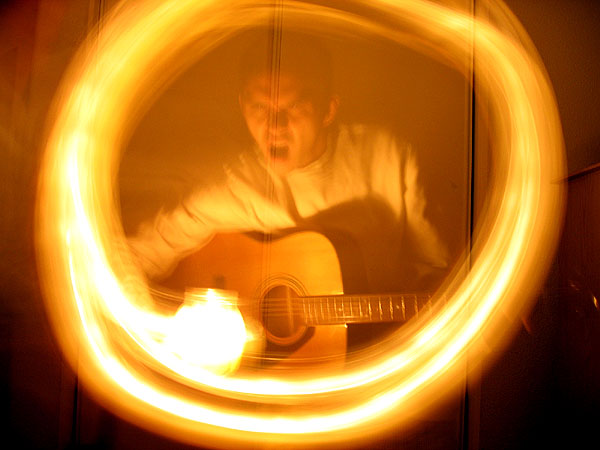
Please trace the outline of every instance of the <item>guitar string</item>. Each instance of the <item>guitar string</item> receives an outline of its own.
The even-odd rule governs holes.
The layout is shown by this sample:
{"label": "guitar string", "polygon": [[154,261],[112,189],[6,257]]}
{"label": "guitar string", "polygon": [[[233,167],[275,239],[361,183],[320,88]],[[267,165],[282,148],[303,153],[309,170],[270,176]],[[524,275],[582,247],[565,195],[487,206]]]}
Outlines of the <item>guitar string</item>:
{"label": "guitar string", "polygon": [[[279,0],[275,0],[272,19],[272,23],[270,29],[270,37],[267,56],[269,63],[269,83],[270,89],[269,98],[272,103],[277,103],[278,99],[279,81],[279,72],[281,41],[281,37],[282,5],[279,5]],[[263,244],[262,249],[261,272],[262,276],[261,279],[266,280],[270,271],[271,263],[271,253],[272,233],[267,222],[262,237]],[[272,204],[275,200],[275,191],[272,179],[268,170],[265,174],[265,187],[267,197]],[[273,113],[273,108],[269,107],[268,127],[277,126],[277,115]],[[272,164],[267,157],[267,164]]]}
{"label": "guitar string", "polygon": [[[345,302],[347,306],[342,306],[335,309],[326,305],[327,317],[350,318],[364,318],[369,317],[369,314],[360,311],[359,306],[371,304],[371,306],[376,305],[377,309],[376,316],[387,320],[391,318],[395,319],[395,314],[401,312],[404,320],[407,311],[409,317],[416,315],[425,311],[430,311],[433,306],[430,297],[424,296],[423,297],[395,298],[382,298],[382,304],[379,298],[369,298],[351,299]],[[313,304],[313,308],[319,305],[319,311],[321,311],[321,305],[328,303],[322,300],[332,299],[335,297],[307,297],[292,298],[293,304],[291,309],[295,313],[302,313],[303,316],[305,310],[304,305],[304,300],[318,300]],[[268,309],[269,316],[277,315],[282,316],[287,316],[291,310],[286,303],[291,299],[283,298],[271,298],[269,301],[280,304],[286,302],[285,306],[269,306]],[[347,312],[351,308],[347,305],[357,305],[354,307],[359,313]],[[381,320],[374,319],[369,321],[376,322]],[[407,299],[410,303],[407,309]],[[323,313],[320,317],[324,317]]]}

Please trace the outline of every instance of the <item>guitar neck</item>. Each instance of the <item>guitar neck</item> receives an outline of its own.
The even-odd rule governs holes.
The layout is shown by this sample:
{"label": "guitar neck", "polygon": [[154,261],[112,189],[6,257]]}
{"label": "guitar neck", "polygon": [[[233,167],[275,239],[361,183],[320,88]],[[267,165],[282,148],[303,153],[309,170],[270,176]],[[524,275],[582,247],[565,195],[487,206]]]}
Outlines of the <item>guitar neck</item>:
{"label": "guitar neck", "polygon": [[332,325],[340,324],[357,323],[403,322],[417,316],[425,310],[431,309],[431,296],[427,295],[358,295],[310,296],[299,298],[300,305],[298,305],[307,326]]}

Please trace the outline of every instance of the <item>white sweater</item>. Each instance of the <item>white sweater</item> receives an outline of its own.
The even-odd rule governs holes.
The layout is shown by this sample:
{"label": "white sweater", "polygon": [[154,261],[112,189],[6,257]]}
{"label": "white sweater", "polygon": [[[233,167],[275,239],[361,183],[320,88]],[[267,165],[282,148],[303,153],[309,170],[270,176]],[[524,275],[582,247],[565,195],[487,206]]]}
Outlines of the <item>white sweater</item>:
{"label": "white sweater", "polygon": [[394,276],[395,264],[390,264],[398,258],[408,260],[413,269],[410,277],[426,276],[429,269],[444,269],[447,265],[447,251],[434,228],[425,216],[426,199],[418,177],[418,164],[410,145],[399,145],[393,137],[382,129],[360,125],[338,127],[329,137],[326,151],[318,160],[280,177],[270,169],[258,149],[242,153],[234,164],[225,167],[225,183],[196,190],[172,211],[161,211],[152,222],[142,224],[137,234],[128,240],[146,275],[153,279],[168,273],[180,259],[205,245],[216,232],[255,231],[266,232],[300,227],[344,233],[357,241],[371,284],[375,289],[398,288],[385,279]]}

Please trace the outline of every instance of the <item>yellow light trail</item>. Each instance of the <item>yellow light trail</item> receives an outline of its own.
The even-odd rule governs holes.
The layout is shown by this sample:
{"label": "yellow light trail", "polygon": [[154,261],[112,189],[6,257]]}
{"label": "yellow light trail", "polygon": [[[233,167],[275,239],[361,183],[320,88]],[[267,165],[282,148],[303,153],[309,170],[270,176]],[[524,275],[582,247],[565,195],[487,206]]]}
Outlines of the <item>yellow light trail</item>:
{"label": "yellow light trail", "polygon": [[[419,50],[460,70],[473,55],[474,69],[494,116],[497,132],[493,185],[488,198],[489,212],[480,225],[469,267],[456,270],[468,275],[450,280],[435,298],[446,297],[446,306],[427,321],[422,318],[399,331],[376,355],[365,351],[341,374],[331,371],[284,377],[268,368],[248,375],[234,373],[223,377],[237,367],[246,340],[253,338],[226,297],[214,304],[214,293],[205,293],[206,305],[186,306],[177,314],[166,315],[154,309],[148,287],[127,249],[114,198],[115,175],[122,142],[148,104],[166,84],[211,49],[245,29],[270,23],[272,8],[252,1],[151,0],[121,3],[106,20],[98,35],[90,37],[69,69],[57,98],[41,172],[38,202],[37,241],[47,306],[61,347],[87,387],[115,411],[143,425],[177,439],[195,443],[228,446],[254,442],[319,444],[358,439],[368,429],[371,434],[408,420],[443,398],[469,354],[475,364],[486,356],[488,345],[499,349],[507,334],[506,329],[528,306],[528,301],[544,276],[555,247],[562,210],[563,192],[557,181],[563,174],[562,137],[552,90],[537,55],[516,22],[499,1],[488,1],[490,17],[507,22],[519,33],[507,34],[493,24],[427,1],[387,0],[365,2],[364,6],[394,19],[385,25],[338,9],[297,1],[282,2],[289,25],[341,33],[359,27],[367,33]],[[191,314],[207,321],[206,311],[225,320],[222,331],[236,338],[213,351],[186,348],[185,332]],[[208,345],[206,335],[199,333],[200,344]]]}

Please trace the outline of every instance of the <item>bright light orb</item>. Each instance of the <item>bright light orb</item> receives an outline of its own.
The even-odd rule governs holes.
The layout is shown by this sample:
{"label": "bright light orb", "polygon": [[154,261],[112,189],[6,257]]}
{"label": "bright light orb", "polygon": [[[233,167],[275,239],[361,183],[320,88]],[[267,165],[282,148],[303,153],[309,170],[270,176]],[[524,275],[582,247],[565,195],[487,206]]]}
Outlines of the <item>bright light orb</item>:
{"label": "bright light orb", "polygon": [[164,338],[164,344],[175,356],[188,363],[221,375],[230,374],[238,368],[246,343],[249,339],[241,313],[235,304],[236,298],[221,298],[214,290],[208,289],[186,293],[186,301],[178,310],[170,322]]}
{"label": "bright light orb", "polygon": [[[482,99],[486,98],[497,129],[492,182],[487,215],[481,222],[468,266],[458,271],[468,276],[450,280],[434,300],[445,295],[447,306],[429,319],[404,328],[398,336],[342,373],[325,372],[289,379],[268,370],[247,375],[219,376],[235,366],[247,335],[237,315],[226,310],[210,310],[236,331],[223,359],[204,349],[186,349],[181,334],[193,314],[209,328],[205,314],[191,307],[174,316],[153,308],[148,288],[128,251],[114,199],[114,182],[122,141],[158,89],[215,46],[246,28],[272,23],[272,5],[253,1],[150,0],[121,3],[107,18],[97,36],[91,36],[72,65],[59,92],[40,175],[37,224],[39,263],[48,310],[61,347],[89,390],[116,412],[153,430],[190,443],[230,447],[250,442],[310,444],[357,440],[407,421],[410,416],[443,399],[447,389],[459,380],[466,361],[476,364],[501,343],[546,273],[554,251],[562,210],[563,191],[559,181],[563,174],[562,137],[552,89],[535,52],[514,19],[497,1],[489,2],[489,14],[496,23],[506,23],[519,34],[506,35],[497,26],[425,0],[366,0],[362,6],[387,22],[381,23],[342,10],[298,1],[280,1],[288,25],[350,34],[360,26],[365,32],[422,51],[460,69],[473,60]],[[190,359],[205,367],[197,371]],[[197,338],[204,342],[207,334],[201,331]]]}

